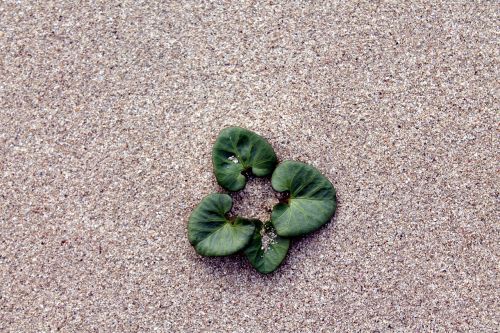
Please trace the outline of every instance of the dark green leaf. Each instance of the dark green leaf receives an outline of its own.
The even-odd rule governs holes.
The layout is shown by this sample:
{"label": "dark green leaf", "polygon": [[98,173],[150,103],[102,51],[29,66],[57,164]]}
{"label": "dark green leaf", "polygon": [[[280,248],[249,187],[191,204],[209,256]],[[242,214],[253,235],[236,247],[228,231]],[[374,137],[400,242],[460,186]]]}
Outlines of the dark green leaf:
{"label": "dark green leaf", "polygon": [[265,139],[253,132],[239,127],[230,127],[221,131],[214,145],[212,153],[212,158],[215,174],[217,181],[221,186],[230,191],[237,191],[243,189],[246,183],[246,178],[244,173],[250,172],[259,177],[266,176],[272,173],[277,163],[277,157],[272,147]]}
{"label": "dark green leaf", "polygon": [[335,212],[336,206],[336,193],[334,188],[330,181],[325,177],[314,167],[303,163],[292,161],[285,161],[276,168],[272,176],[272,186],[276,191],[289,193],[289,198],[283,202],[276,205],[273,209],[271,220],[278,234],[284,237],[291,237],[303,235],[311,232],[317,229],[329,221]]}
{"label": "dark green leaf", "polygon": [[194,210],[191,215],[188,224],[188,237],[190,242],[195,248],[198,253],[205,256],[223,256],[235,253],[243,249],[250,241],[255,228],[252,220],[243,219],[238,217],[232,221],[226,217],[232,206],[232,200],[229,195],[216,193],[206,196]]}
{"label": "dark green leaf", "polygon": [[254,268],[261,273],[265,274],[270,273],[277,269],[284,259],[288,251],[290,240],[276,235],[276,233],[270,222],[264,225],[259,222],[256,228],[251,241],[244,251],[248,259]]}

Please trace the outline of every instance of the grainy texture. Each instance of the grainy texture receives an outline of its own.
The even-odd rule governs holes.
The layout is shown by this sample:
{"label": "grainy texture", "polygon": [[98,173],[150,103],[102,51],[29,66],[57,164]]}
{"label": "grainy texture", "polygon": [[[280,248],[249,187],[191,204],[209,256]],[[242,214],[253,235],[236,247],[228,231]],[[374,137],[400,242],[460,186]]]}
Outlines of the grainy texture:
{"label": "grainy texture", "polygon": [[[0,8],[0,332],[253,332],[456,331],[493,332],[499,330],[499,279],[498,152],[499,4],[495,1],[455,1],[415,2],[385,1],[275,2],[159,3],[147,1],[65,3],[5,0]],[[199,257],[186,240],[187,217],[203,196],[218,189],[211,168],[211,147],[220,129],[234,124],[254,130],[268,139],[281,159],[294,159],[315,165],[337,187],[339,206],[333,223],[293,245],[284,265],[271,276],[259,276],[242,257],[215,259]]]}

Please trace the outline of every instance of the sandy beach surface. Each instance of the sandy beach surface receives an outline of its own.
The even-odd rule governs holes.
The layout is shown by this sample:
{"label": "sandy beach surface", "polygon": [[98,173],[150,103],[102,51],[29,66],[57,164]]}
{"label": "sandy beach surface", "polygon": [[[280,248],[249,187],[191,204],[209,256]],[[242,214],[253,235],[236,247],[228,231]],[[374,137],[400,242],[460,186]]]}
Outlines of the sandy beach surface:
{"label": "sandy beach surface", "polygon": [[[0,5],[0,332],[496,332],[500,331],[498,175],[499,131],[499,4],[494,1],[446,1],[212,2],[100,1],[70,2],[4,1]],[[271,141],[281,161],[291,159],[315,165],[337,188],[339,206],[332,223],[293,244],[285,263],[274,274],[263,276],[250,267],[244,257],[206,258],[198,256],[187,240],[187,220],[192,209],[210,192],[222,192],[212,173],[211,148],[220,129],[235,124],[255,131]],[[268,179],[252,179],[244,191],[235,195],[235,211],[250,217],[267,218],[275,197]]]}

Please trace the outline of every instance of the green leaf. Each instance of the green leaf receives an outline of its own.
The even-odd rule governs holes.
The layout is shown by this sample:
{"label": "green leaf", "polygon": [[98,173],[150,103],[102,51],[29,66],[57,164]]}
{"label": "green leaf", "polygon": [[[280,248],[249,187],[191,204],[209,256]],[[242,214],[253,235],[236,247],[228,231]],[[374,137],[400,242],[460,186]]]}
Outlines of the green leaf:
{"label": "green leaf", "polygon": [[251,171],[254,175],[260,177],[270,175],[274,169],[277,163],[277,157],[271,145],[262,137],[251,131],[238,127],[230,127],[221,131],[214,145],[212,153],[212,160],[217,181],[221,186],[230,191],[237,191],[243,189],[246,183],[246,178],[244,173]]}
{"label": "green leaf", "polygon": [[250,241],[255,229],[253,221],[237,217],[233,220],[227,218],[226,215],[230,210],[232,206],[232,200],[230,196],[226,194],[213,193],[207,196],[200,203],[193,211],[189,219],[188,226],[188,237],[190,242],[195,248],[198,253],[204,256],[223,256],[235,253],[243,249]]}
{"label": "green leaf", "polygon": [[261,273],[266,274],[270,273],[277,269],[283,261],[288,251],[290,243],[290,240],[276,235],[276,232],[270,223],[262,224],[259,220],[251,241],[244,252],[253,267]]}
{"label": "green leaf", "polygon": [[330,181],[325,177],[314,167],[300,162],[290,161],[285,161],[276,168],[272,176],[272,187],[279,192],[287,192],[289,198],[273,207],[271,220],[276,230],[278,235],[285,237],[293,237],[303,235],[316,230],[329,221],[335,212],[336,206],[336,193],[334,188]]}

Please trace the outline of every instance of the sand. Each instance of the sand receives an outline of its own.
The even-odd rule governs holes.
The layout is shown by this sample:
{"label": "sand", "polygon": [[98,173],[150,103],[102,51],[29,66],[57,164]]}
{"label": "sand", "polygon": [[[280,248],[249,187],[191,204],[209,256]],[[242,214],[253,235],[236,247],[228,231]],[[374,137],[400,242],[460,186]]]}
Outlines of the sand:
{"label": "sand", "polygon": [[[0,4],[0,332],[424,332],[435,331],[496,332],[500,328],[498,178],[499,68],[498,3],[491,1],[400,2],[396,1],[267,2],[159,3],[149,1],[64,3],[7,0]],[[330,179],[338,191],[339,207],[332,223],[294,244],[283,266],[271,276],[261,276],[240,256],[216,259],[199,257],[188,242],[186,228],[190,212],[206,194],[220,190],[211,171],[211,147],[220,129],[235,124],[255,131],[270,140],[281,160],[291,159],[313,164]],[[239,195],[238,211],[265,217],[269,205],[274,199],[268,180],[251,180],[248,191]],[[248,197],[255,191],[263,201]]]}

